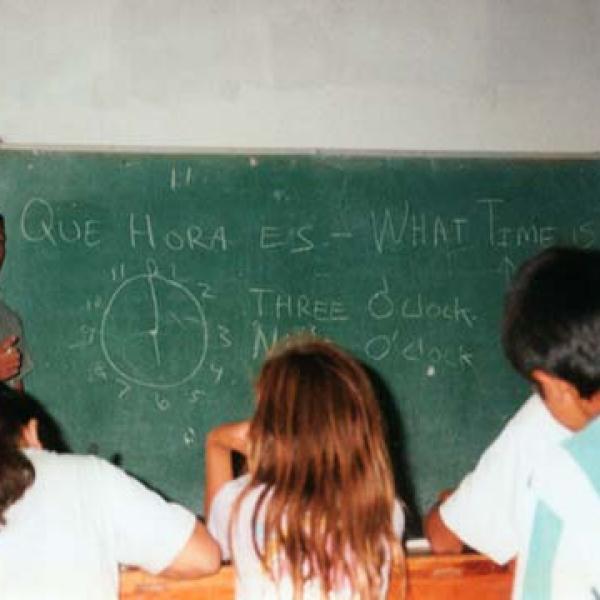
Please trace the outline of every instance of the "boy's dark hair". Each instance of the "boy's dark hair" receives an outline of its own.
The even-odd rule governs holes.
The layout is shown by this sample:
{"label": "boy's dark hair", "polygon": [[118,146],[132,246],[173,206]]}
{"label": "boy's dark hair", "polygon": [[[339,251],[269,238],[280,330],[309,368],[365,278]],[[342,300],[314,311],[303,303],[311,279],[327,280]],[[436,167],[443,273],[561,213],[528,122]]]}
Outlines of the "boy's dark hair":
{"label": "boy's dark hair", "polygon": [[34,467],[27,457],[20,450],[19,445],[22,428],[34,417],[32,406],[19,394],[4,384],[0,384],[0,525],[5,525],[5,511],[19,499],[33,482],[35,475]]}
{"label": "boy's dark hair", "polygon": [[20,498],[31,485],[35,478],[35,472],[32,463],[20,449],[20,444],[23,427],[27,425],[31,419],[36,419],[38,424],[38,436],[43,447],[47,449],[65,453],[68,449],[59,426],[38,400],[28,394],[18,392],[3,383],[0,383],[0,526],[5,524],[5,511]]}
{"label": "boy's dark hair", "polygon": [[506,296],[502,336],[505,353],[518,372],[529,379],[536,368],[567,381],[576,387],[582,397],[589,397],[600,389],[600,251],[563,247],[551,247],[525,262],[518,271]]}

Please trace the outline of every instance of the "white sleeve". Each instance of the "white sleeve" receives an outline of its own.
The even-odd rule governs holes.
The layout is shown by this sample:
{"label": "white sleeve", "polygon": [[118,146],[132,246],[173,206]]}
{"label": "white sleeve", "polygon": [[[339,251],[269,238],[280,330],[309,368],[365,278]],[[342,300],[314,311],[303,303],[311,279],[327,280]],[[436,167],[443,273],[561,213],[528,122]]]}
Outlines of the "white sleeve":
{"label": "white sleeve", "polygon": [[405,518],[404,511],[400,502],[395,498],[394,505],[394,509],[392,521],[393,530],[395,535],[400,539],[403,537],[405,524]]}
{"label": "white sleeve", "polygon": [[487,555],[497,562],[503,564],[515,556],[518,550],[518,535],[515,517],[520,469],[518,450],[513,432],[505,429],[501,434],[483,454],[475,469],[465,477],[457,489],[440,507],[440,515],[445,524],[466,544],[476,550]]}
{"label": "white sleeve", "polygon": [[221,549],[222,559],[226,561],[231,559],[230,537],[229,532],[229,526],[233,505],[241,490],[238,478],[225,484],[217,493],[213,500],[207,522],[207,526],[208,530],[218,543]]}
{"label": "white sleeve", "polygon": [[188,541],[196,525],[196,518],[191,512],[181,506],[166,501],[156,493],[148,489],[136,480],[104,460],[96,459],[98,479],[98,489],[104,509],[106,526],[110,528],[114,545],[116,557],[119,563],[139,567],[155,575],[169,566]]}

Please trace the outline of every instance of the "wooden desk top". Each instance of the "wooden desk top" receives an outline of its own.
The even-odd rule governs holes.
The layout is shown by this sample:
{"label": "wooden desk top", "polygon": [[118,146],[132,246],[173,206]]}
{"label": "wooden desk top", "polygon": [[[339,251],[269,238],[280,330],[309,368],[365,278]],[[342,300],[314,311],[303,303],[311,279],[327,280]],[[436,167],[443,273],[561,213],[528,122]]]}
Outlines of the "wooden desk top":
{"label": "wooden desk top", "polygon": [[[510,600],[513,574],[510,566],[500,567],[481,555],[472,554],[455,556],[410,556],[407,561],[407,579],[400,568],[393,570],[388,599],[425,600]],[[178,581],[152,576],[137,570],[126,571],[122,574],[120,600],[230,600],[234,598],[234,576],[232,567],[226,565],[215,575],[202,579],[183,581]],[[405,588],[409,592],[405,598]]]}

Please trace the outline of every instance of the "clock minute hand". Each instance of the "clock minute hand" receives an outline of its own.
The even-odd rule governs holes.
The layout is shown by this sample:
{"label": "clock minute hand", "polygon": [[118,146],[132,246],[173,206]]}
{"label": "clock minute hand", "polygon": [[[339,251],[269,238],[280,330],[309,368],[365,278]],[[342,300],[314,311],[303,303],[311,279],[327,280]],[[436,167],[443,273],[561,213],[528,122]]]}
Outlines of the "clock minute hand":
{"label": "clock minute hand", "polygon": [[161,362],[161,357],[158,342],[158,337],[160,320],[159,316],[158,301],[154,284],[153,276],[149,274],[148,279],[154,314],[154,327],[148,332],[152,338],[153,341],[155,357],[157,366],[160,366]]}
{"label": "clock minute hand", "polygon": [[158,343],[158,329],[156,328],[149,331],[149,335],[152,337],[156,362],[157,366],[161,366],[161,358],[160,351]]}

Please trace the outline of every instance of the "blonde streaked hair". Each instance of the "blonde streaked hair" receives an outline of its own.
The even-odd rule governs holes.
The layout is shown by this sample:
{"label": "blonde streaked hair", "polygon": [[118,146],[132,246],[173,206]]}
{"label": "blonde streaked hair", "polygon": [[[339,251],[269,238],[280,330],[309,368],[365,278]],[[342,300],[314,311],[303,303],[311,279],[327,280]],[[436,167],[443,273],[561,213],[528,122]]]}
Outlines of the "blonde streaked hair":
{"label": "blonde streaked hair", "polygon": [[[250,450],[248,460],[250,481],[234,508],[234,521],[245,496],[257,487],[264,486],[253,512],[252,529],[254,547],[268,573],[277,582],[282,558],[292,581],[295,598],[301,598],[305,582],[319,580],[323,597],[336,589],[342,581],[347,581],[360,599],[380,598],[382,568],[393,558],[400,557],[400,547],[393,531],[394,485],[378,404],[368,376],[356,360],[331,342],[303,335],[289,339],[272,350],[262,367],[256,383],[257,406],[249,431]],[[256,540],[260,512],[264,515],[264,548]]]}

